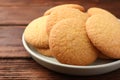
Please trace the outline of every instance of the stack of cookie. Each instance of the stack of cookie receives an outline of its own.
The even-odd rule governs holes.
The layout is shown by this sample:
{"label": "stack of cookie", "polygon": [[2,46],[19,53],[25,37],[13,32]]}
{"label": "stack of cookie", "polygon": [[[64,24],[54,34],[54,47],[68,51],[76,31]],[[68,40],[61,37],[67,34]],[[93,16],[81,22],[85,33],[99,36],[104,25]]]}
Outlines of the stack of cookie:
{"label": "stack of cookie", "polygon": [[46,11],[43,16],[36,19],[31,22],[26,28],[24,32],[24,37],[27,42],[28,43],[34,47],[38,52],[46,56],[50,56],[55,58],[60,62],[64,64],[77,65],[88,65],[93,63],[97,58],[106,59],[120,59],[120,22],[114,15],[107,11],[103,9],[97,8],[91,8],[86,12],[84,12],[85,10],[83,6],[75,4],[63,4],[65,5],[60,5],[52,8]]}

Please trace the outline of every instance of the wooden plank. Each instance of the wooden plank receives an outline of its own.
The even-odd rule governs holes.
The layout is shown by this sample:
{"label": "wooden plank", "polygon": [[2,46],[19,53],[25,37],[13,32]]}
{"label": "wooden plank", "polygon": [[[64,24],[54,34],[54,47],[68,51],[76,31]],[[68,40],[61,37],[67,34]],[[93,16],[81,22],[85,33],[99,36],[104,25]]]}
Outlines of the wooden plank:
{"label": "wooden plank", "polygon": [[70,3],[83,4],[83,5],[86,4],[91,5],[89,4],[93,5],[98,4],[100,3],[101,5],[101,3],[104,4],[108,5],[109,4],[110,6],[111,2],[113,6],[113,4],[117,4],[118,5],[120,1],[118,0],[112,1],[114,0],[0,0],[0,6],[39,6],[44,5],[49,6],[61,4]]}
{"label": "wooden plank", "polygon": [[4,26],[0,26],[0,58],[22,58],[20,57],[24,58],[25,56],[25,58],[30,57],[23,47],[21,39],[22,39],[22,34],[25,26],[13,26],[15,27],[7,26],[2,27]]}
{"label": "wooden plank", "polygon": [[[38,17],[42,16],[45,11],[46,10],[56,5],[61,4],[70,3],[74,3],[81,4],[87,9],[91,7],[95,7],[94,6],[103,8],[111,12],[116,16],[119,18],[120,18],[120,4],[119,6],[120,0],[115,0],[117,1],[110,0],[111,2],[110,2],[107,0],[80,0],[79,1],[67,0],[63,1],[55,0],[54,1],[52,0],[48,1],[50,0],[38,0],[32,1],[34,0],[30,1],[32,0],[24,0],[20,1],[22,0],[17,1],[13,0],[5,0],[1,2],[0,3],[1,4],[3,4],[4,6],[1,5],[0,8],[0,25],[9,25],[13,24],[14,25],[18,25],[22,24],[25,25],[27,24],[32,20]],[[30,5],[34,4],[33,6],[29,6],[30,3]],[[22,6],[17,6],[18,4]],[[9,6],[6,5],[11,5]],[[112,3],[112,6],[111,4]]]}
{"label": "wooden plank", "polygon": [[[47,5],[45,6],[53,5],[51,4],[55,3],[60,1],[47,0],[0,0],[0,6],[36,6]],[[72,1],[73,1],[74,0],[72,0]],[[50,5],[48,5],[48,4],[49,4]]]}
{"label": "wooden plank", "polygon": [[44,8],[40,7],[0,7],[0,24],[4,24],[2,25],[6,24],[4,25],[14,24],[12,25],[17,24],[19,25],[20,24],[25,24],[26,25],[27,24],[32,20],[38,17],[42,16],[42,15],[45,10],[45,6]]}
{"label": "wooden plank", "polygon": [[32,5],[37,4],[44,2],[41,0],[0,0],[0,6],[25,6],[30,5],[28,6]]}
{"label": "wooden plank", "polygon": [[21,80],[26,79],[30,79],[31,80],[35,79],[44,78],[42,79],[52,77],[51,74],[52,72],[49,71],[36,63],[32,60],[30,59],[2,59],[1,61],[0,59],[0,63],[2,64],[0,67],[0,80],[7,79],[5,80],[12,79],[20,79]]}
{"label": "wooden plank", "polygon": [[[89,2],[90,3],[94,3],[99,2],[104,0],[99,0],[101,1],[97,0],[84,0],[86,1],[82,0],[16,0],[18,1],[14,0],[0,0],[0,6],[36,6],[47,5],[45,6],[56,5],[66,3],[82,3],[80,2],[84,3]],[[103,1],[105,2],[109,0]],[[109,1],[113,1],[112,2],[114,1],[110,0]]]}
{"label": "wooden plank", "polygon": [[52,71],[47,69],[36,63],[36,62],[31,59],[0,59],[0,64],[3,64],[1,65],[0,66],[0,80],[88,80],[92,79],[97,80],[113,80],[115,77],[115,80],[120,80],[120,75],[119,77],[120,71],[120,69],[116,71],[106,74],[98,76],[81,77],[79,76],[71,76],[58,73]]}

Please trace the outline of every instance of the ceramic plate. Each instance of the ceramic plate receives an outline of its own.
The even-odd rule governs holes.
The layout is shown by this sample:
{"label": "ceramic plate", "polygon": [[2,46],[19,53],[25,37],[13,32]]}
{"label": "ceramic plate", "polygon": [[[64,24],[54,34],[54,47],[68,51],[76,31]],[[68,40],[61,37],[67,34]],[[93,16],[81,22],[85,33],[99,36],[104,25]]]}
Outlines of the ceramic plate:
{"label": "ceramic plate", "polygon": [[119,68],[120,68],[120,60],[98,60],[92,64],[88,66],[79,66],[71,65],[63,64],[59,63],[56,59],[51,57],[47,57],[43,55],[42,55],[35,50],[32,46],[25,42],[27,41],[24,40],[24,36],[22,36],[22,41],[25,48],[34,60],[43,66],[51,70],[62,73],[72,75],[80,75],[82,76],[95,75],[107,73],[115,70]]}

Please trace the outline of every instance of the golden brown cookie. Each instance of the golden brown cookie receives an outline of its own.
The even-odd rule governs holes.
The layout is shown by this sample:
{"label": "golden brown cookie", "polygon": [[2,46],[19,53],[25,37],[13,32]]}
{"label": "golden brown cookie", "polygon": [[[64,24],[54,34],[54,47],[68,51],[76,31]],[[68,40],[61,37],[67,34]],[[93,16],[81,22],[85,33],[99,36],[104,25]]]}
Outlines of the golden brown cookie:
{"label": "golden brown cookie", "polygon": [[46,22],[48,18],[48,16],[45,16],[38,18],[32,21],[26,28],[24,32],[24,36],[26,41],[30,44],[36,47],[43,48],[48,48],[49,47],[48,44],[49,46],[48,40],[48,36],[46,32]]}
{"label": "golden brown cookie", "polygon": [[61,7],[60,8],[53,11],[52,12],[49,16],[48,18],[47,25],[47,32],[49,36],[50,32],[50,31],[54,25],[58,22],[63,19],[70,18],[80,18],[84,20],[86,20],[88,18],[88,14],[82,12],[77,9],[69,8],[63,7],[65,8]]}
{"label": "golden brown cookie", "polygon": [[[91,7],[93,8],[89,8],[87,12],[89,15],[94,15],[98,14],[105,15],[109,15],[113,16],[113,14],[110,12],[104,9],[95,7]],[[116,16],[114,16],[114,17],[115,17]]]}
{"label": "golden brown cookie", "polygon": [[86,23],[86,29],[88,36],[89,37],[91,41],[97,49],[98,49],[105,55],[112,58],[116,59],[120,59],[120,21],[116,18],[110,15],[103,15],[97,14],[99,15],[94,15],[89,18],[88,19]]}
{"label": "golden brown cookie", "polygon": [[52,52],[55,58],[60,62],[65,64],[76,65],[87,65],[92,63],[96,60],[97,56],[97,52],[98,52],[93,46],[87,36],[85,29],[85,21],[81,18],[82,19],[78,18],[70,18],[72,19],[68,18],[70,19],[65,19],[60,21],[55,25],[54,26],[51,31],[49,38],[49,41],[50,49]]}
{"label": "golden brown cookie", "polygon": [[46,11],[45,11],[44,15],[50,15],[50,13],[56,9],[59,9],[59,7],[66,7],[78,9],[81,11],[85,11],[84,7],[80,5],[76,4],[62,4],[64,5],[59,5],[51,8]]}
{"label": "golden brown cookie", "polygon": [[39,53],[49,57],[52,57],[52,53],[48,47],[48,49],[36,48],[36,49]]}

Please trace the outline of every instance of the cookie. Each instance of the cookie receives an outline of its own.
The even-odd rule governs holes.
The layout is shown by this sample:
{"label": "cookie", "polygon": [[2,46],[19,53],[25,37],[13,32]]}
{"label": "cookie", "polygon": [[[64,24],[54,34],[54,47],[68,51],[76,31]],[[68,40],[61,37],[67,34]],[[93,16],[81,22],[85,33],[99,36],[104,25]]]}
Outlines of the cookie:
{"label": "cookie", "polygon": [[65,8],[61,7],[60,8],[53,11],[52,12],[49,16],[48,18],[47,25],[47,32],[49,36],[50,32],[50,31],[54,25],[58,22],[63,19],[70,18],[76,18],[77,17],[82,19],[85,20],[88,18],[88,14],[82,12],[77,9],[69,8],[63,7]]}
{"label": "cookie", "polygon": [[88,36],[95,47],[100,50],[103,54],[111,58],[118,59],[120,59],[120,21],[116,18],[112,16],[108,15],[103,15],[97,14],[99,15],[94,15],[89,18],[88,19],[86,23],[86,29]]}
{"label": "cookie", "polygon": [[94,8],[89,8],[87,12],[89,15],[94,15],[98,14],[105,15],[110,15],[115,17],[112,13],[106,10],[101,8],[93,7]]}
{"label": "cookie", "polygon": [[53,11],[57,9],[59,9],[59,7],[66,7],[78,9],[81,11],[85,11],[84,7],[80,5],[76,4],[62,4],[64,5],[59,5],[49,9],[46,11],[45,11],[44,15],[50,15],[52,11]]}
{"label": "cookie", "polygon": [[69,19],[65,19],[60,21],[55,25],[54,26],[51,30],[50,36],[49,37],[49,41],[50,49],[53,54],[54,57],[60,62],[64,64],[77,65],[87,65],[92,63],[96,60],[97,56],[97,52],[98,52],[93,46],[87,36],[85,29],[85,21],[83,19],[79,18],[67,18]]}
{"label": "cookie", "polygon": [[38,18],[32,21],[26,28],[24,32],[24,35],[25,39],[27,42],[35,47],[44,48],[48,48],[49,46],[48,40],[48,36],[46,30],[46,22],[48,18],[48,16],[45,16]]}
{"label": "cookie", "polygon": [[50,57],[52,57],[52,53],[48,47],[48,49],[36,48],[36,49],[40,54]]}

